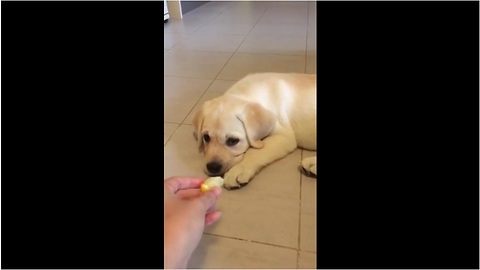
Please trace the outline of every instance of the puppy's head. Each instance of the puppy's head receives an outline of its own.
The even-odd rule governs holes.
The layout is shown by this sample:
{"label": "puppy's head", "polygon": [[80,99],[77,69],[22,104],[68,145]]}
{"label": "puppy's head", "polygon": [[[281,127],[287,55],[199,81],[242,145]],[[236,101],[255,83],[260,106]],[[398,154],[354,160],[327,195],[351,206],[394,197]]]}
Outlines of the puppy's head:
{"label": "puppy's head", "polygon": [[276,120],[273,114],[258,103],[252,103],[238,98],[231,95],[225,95],[221,97],[205,102],[194,118],[193,123],[195,130],[194,134],[198,143],[199,151],[204,152],[205,158],[205,171],[208,175],[213,176],[222,175],[232,167],[242,161],[244,154],[249,147],[262,148],[264,144],[263,139],[271,133],[275,125]]}

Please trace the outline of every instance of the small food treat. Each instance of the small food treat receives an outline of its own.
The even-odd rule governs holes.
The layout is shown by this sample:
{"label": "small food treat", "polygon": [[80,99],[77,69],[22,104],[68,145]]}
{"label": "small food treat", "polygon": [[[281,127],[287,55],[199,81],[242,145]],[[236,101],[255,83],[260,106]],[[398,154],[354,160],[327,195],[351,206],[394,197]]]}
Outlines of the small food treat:
{"label": "small food treat", "polygon": [[224,179],[221,177],[208,177],[201,186],[201,191],[204,192],[205,192],[213,188],[214,187],[222,187],[224,183]]}

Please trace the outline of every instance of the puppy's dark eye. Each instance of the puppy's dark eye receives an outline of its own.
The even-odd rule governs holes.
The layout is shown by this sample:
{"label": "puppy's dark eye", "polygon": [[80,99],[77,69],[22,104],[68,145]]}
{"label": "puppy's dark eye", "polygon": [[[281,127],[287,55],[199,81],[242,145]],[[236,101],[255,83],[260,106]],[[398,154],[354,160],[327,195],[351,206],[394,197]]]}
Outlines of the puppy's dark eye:
{"label": "puppy's dark eye", "polygon": [[203,137],[203,139],[207,144],[210,140],[210,138],[208,134],[204,134]]}
{"label": "puppy's dark eye", "polygon": [[239,141],[239,139],[237,138],[228,138],[226,142],[226,143],[228,146],[232,146],[236,145]]}

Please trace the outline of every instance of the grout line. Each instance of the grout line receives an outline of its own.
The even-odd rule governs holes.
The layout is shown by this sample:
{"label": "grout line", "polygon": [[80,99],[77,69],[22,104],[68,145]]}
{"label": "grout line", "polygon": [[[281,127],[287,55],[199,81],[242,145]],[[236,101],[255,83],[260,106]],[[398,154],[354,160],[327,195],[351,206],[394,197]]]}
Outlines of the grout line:
{"label": "grout line", "polygon": [[[260,55],[279,56],[306,56],[306,52],[302,54],[298,54],[284,53],[285,54],[279,53],[268,53],[248,52],[238,52],[238,47],[235,51],[231,52],[224,52],[214,51],[216,52],[203,50],[195,49],[182,49],[182,51],[197,52],[209,53],[228,54],[233,54],[232,57],[235,53],[242,54],[247,54]],[[223,69],[223,68],[221,69],[219,73],[220,74]],[[173,50],[179,50],[177,49],[170,49]],[[228,58],[230,59],[226,62],[228,63],[228,61],[232,58]],[[241,45],[240,43],[239,47]]]}
{"label": "grout line", "polygon": [[[181,51],[196,52],[210,53],[219,54],[233,54],[228,60],[227,63],[235,53],[242,54],[258,55],[273,56],[295,56],[300,57],[306,55],[304,54],[290,54],[272,53],[268,53],[248,52],[238,52],[237,50],[232,53],[233,52],[217,52],[198,50],[188,50],[184,49]],[[178,49],[171,49],[168,51],[176,51],[180,49]],[[223,69],[225,66],[220,70],[219,75]],[[172,75],[167,75],[170,76]]]}
{"label": "grout line", "polygon": [[181,124],[175,123],[170,123],[173,124],[177,124],[177,126],[170,135],[164,144],[164,147],[166,147],[166,145],[171,139],[176,131],[177,131]]}
{"label": "grout line", "polygon": [[[204,78],[194,77],[178,75],[164,75],[164,79],[166,77],[176,78],[187,79],[199,79],[210,80],[214,80],[211,78]],[[239,80],[227,79],[215,79],[215,81],[222,81],[235,82]]]}
{"label": "grout line", "polygon": [[242,45],[245,41],[248,36],[251,32],[257,25],[258,23],[265,14],[269,8],[268,6],[263,12],[261,16],[260,15],[253,26],[244,37],[242,41],[240,43],[227,61],[224,65],[220,70],[215,78],[216,79],[222,72],[228,64],[233,57],[238,51],[238,50]]}
{"label": "grout line", "polygon": [[182,121],[182,125],[188,117],[193,111],[194,109],[200,101],[205,95],[208,90],[212,85],[214,83],[215,79],[213,79],[208,86],[203,93],[195,103],[186,115]]}
{"label": "grout line", "polygon": [[206,53],[223,54],[232,54],[235,52],[218,51],[210,51],[198,49],[188,49],[186,48],[182,49],[178,48],[173,50],[176,50],[174,51],[189,52],[199,52]]}
{"label": "grout line", "polygon": [[[209,19],[205,19],[205,20],[200,22],[198,27],[192,31],[190,32],[177,32],[179,33],[174,32],[171,34],[176,34],[183,35],[183,36],[182,40],[178,42],[169,49],[173,49],[183,42],[193,34],[203,27],[209,23],[210,23],[215,19],[227,11],[228,9],[225,10],[220,12],[213,16]],[[181,23],[185,24],[184,20],[186,16],[187,18],[188,13],[186,14],[184,14],[182,19],[179,19]],[[189,17],[192,16],[194,15],[190,15]]]}
{"label": "grout line", "polygon": [[[217,74],[213,79],[209,86],[208,86],[204,92],[193,106],[192,108],[183,120],[182,123],[185,121],[188,116],[198,104],[203,97],[211,86],[215,81],[221,73],[232,58],[234,56],[238,49],[243,43],[248,35],[257,24],[258,22],[262,17],[268,9],[267,7],[264,12],[262,14],[257,20],[252,28],[244,37],[242,41],[237,47],[233,53],[231,53],[231,55]],[[229,8],[232,9],[233,7]],[[199,30],[201,28],[200,26]],[[198,31],[198,30],[199,29],[195,30]]]}
{"label": "grout line", "polygon": [[219,235],[211,233],[204,232],[205,235],[213,236],[217,237],[224,238],[246,242],[252,243],[265,245],[275,247],[283,248],[293,250],[298,252],[298,249],[290,247],[274,244],[267,243],[253,240],[249,240],[235,237]]}
{"label": "grout line", "polygon": [[227,52],[211,51],[194,50],[189,49],[173,48],[167,50],[171,51],[176,52],[177,52],[181,51],[179,52],[192,51],[203,52],[215,54],[232,54],[232,52]]}

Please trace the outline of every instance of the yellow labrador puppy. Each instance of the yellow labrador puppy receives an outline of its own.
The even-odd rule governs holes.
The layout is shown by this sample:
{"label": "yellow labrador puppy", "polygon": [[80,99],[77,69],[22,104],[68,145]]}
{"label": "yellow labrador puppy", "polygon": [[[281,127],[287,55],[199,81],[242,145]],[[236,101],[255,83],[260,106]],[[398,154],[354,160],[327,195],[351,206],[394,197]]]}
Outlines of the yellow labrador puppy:
{"label": "yellow labrador puppy", "polygon": [[[316,150],[316,75],[297,74],[261,73],[247,76],[235,84],[222,96],[206,102],[194,117],[193,122],[196,138],[198,142],[199,150],[204,152],[206,161],[205,172],[211,176],[224,175],[225,182],[224,187],[228,189],[238,188],[248,183],[261,169],[269,164],[286,156],[298,147],[310,150]],[[316,156],[302,160],[302,166],[305,171],[316,175]]]}

